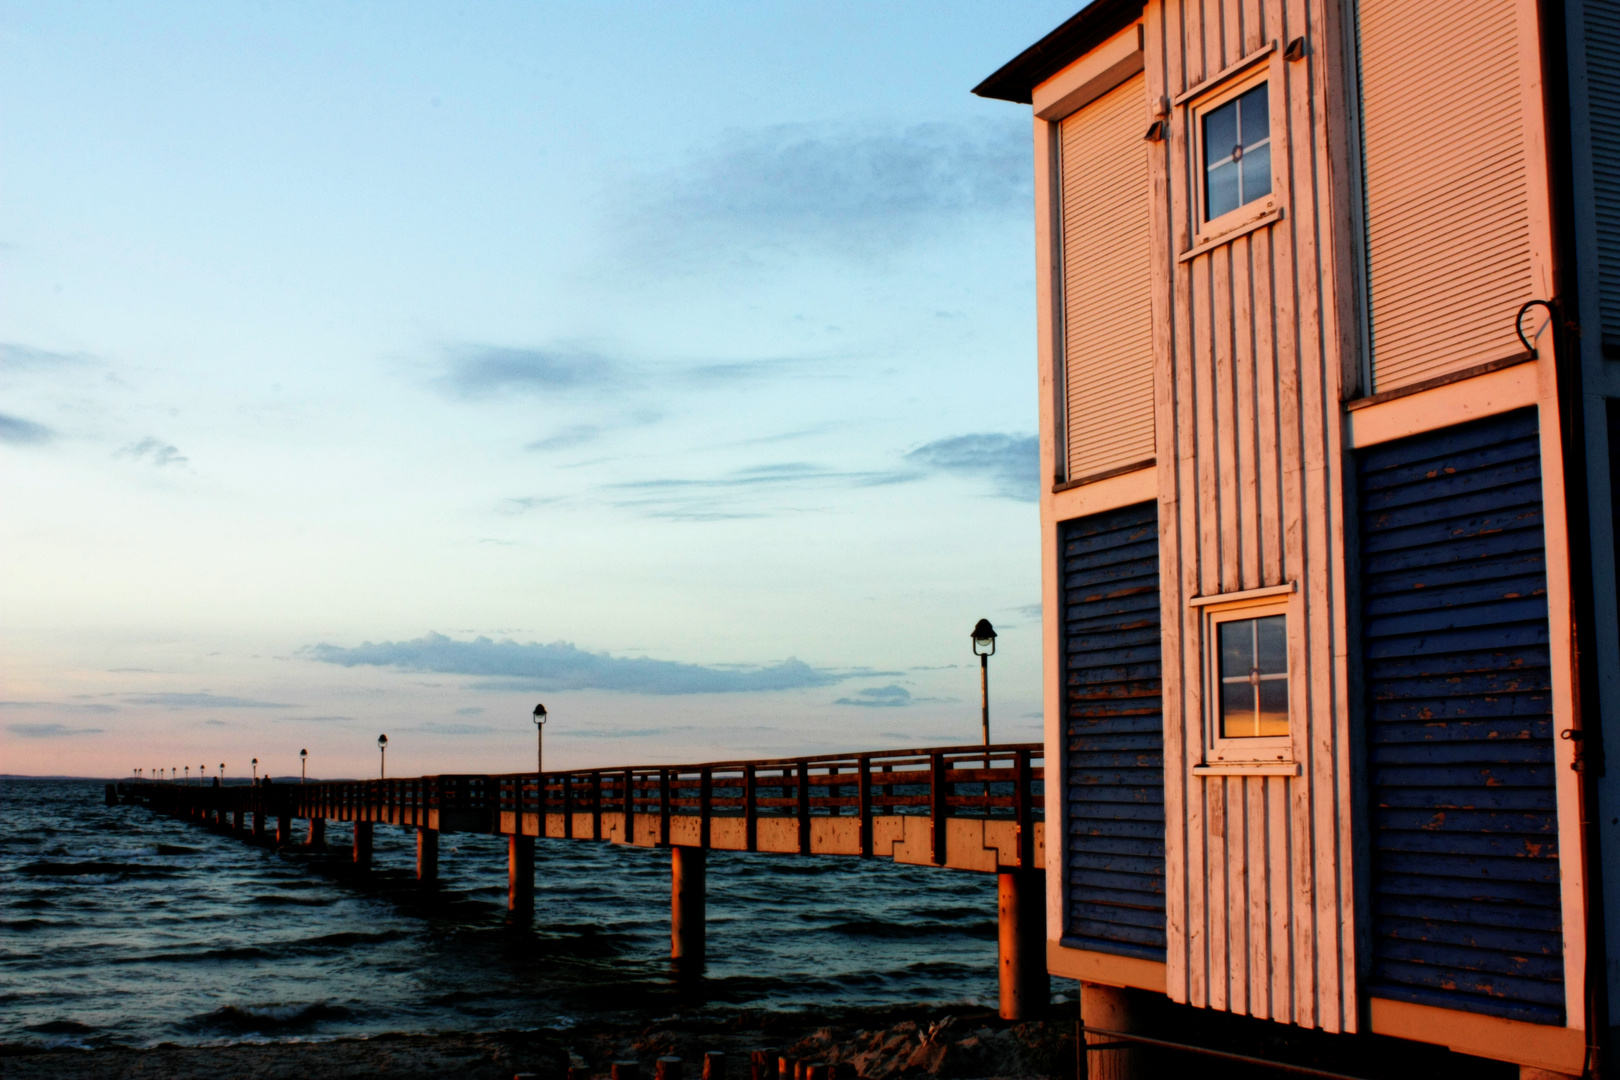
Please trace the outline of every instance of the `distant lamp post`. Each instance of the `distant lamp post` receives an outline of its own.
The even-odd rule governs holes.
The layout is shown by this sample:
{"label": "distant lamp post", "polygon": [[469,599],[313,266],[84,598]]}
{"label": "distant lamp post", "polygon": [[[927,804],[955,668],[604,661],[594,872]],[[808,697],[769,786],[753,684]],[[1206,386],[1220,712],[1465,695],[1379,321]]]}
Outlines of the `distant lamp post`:
{"label": "distant lamp post", "polygon": [[980,657],[981,665],[981,693],[983,740],[985,746],[990,746],[990,732],[988,692],[988,659],[995,651],[996,633],[988,620],[981,618],[974,628],[971,635],[974,654]]}
{"label": "distant lamp post", "polygon": [[189,786],[189,765],[184,767],[185,783]]}
{"label": "distant lamp post", "polygon": [[543,774],[543,728],[548,718],[547,710],[543,704],[537,704],[534,708],[532,717],[537,729],[537,773]]}
{"label": "distant lamp post", "polygon": [[306,783],[307,773],[307,761],[308,753],[307,749],[301,749],[299,754],[301,767],[301,784]]}
{"label": "distant lamp post", "polygon": [[386,751],[388,739],[385,733],[378,736],[377,744],[380,752],[380,778],[386,779]]}
{"label": "distant lamp post", "polygon": [[251,763],[253,767],[253,781],[256,786],[257,784],[257,771],[258,758],[253,758]]}
{"label": "distant lamp post", "polygon": [[225,763],[220,763],[219,768],[220,780],[222,787],[225,773]]}

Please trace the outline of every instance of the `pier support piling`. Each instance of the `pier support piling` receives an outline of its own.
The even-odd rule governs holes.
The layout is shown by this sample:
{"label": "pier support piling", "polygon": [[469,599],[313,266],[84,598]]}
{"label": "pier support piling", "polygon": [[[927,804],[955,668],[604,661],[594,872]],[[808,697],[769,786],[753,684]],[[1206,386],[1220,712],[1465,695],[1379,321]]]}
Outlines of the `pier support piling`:
{"label": "pier support piling", "polygon": [[510,912],[522,914],[532,913],[534,905],[534,837],[523,835],[509,835],[509,886],[508,907]]}
{"label": "pier support piling", "polygon": [[314,816],[309,819],[309,828],[305,845],[313,849],[323,849],[326,845],[325,833],[326,829],[326,818],[318,816]]}
{"label": "pier support piling", "polygon": [[275,836],[275,844],[277,848],[291,844],[294,821],[290,814],[284,812],[277,815],[277,826]]}
{"label": "pier support piling", "polygon": [[231,828],[233,832],[240,834],[243,830],[243,811],[239,809],[232,811],[231,820]]}
{"label": "pier support piling", "polygon": [[263,841],[266,825],[266,816],[262,809],[257,808],[251,812],[253,816],[252,837],[252,842],[256,844]]}
{"label": "pier support piling", "polygon": [[372,860],[373,844],[373,823],[369,821],[357,820],[354,823],[353,850],[353,860],[356,865],[363,866],[369,866]]}
{"label": "pier support piling", "polygon": [[439,831],[420,827],[417,831],[416,862],[416,874],[418,882],[424,886],[432,885],[437,881],[438,875]]}
{"label": "pier support piling", "polygon": [[706,943],[706,849],[672,845],[672,959],[683,974],[700,974],[705,963]]}
{"label": "pier support piling", "polygon": [[1045,945],[1045,875],[1041,870],[1017,870],[998,873],[998,911],[999,993],[1000,1015],[1003,1019],[1023,1021],[1037,1018],[1049,1004],[1049,978],[1046,968]]}
{"label": "pier support piling", "polygon": [[[1130,990],[1082,981],[1080,988],[1080,1020],[1085,1026],[1137,1034],[1142,1020],[1141,1010]],[[1138,1080],[1146,1076],[1141,1050],[1128,1048],[1086,1051],[1086,1075],[1089,1080]],[[1088,1044],[1118,1043],[1115,1037],[1087,1033],[1084,1040]]]}

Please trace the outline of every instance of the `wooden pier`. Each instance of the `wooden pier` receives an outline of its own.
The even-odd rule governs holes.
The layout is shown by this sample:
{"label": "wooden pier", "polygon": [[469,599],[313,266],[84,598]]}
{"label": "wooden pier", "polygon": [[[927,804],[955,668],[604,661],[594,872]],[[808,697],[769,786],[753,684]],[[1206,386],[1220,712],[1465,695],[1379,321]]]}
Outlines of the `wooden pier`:
{"label": "wooden pier", "polygon": [[[998,874],[1000,1013],[1010,1019],[1027,1019],[1046,1005],[1043,745],[1031,744],[936,748],[794,758],[496,775],[459,774],[376,780],[216,786],[136,779],[118,784],[119,800],[229,830],[252,840],[325,847],[327,820],[353,823],[352,859],[367,866],[376,824],[417,829],[417,877],[426,887],[436,881],[440,832],[475,832],[508,837],[508,910],[527,914],[534,906],[534,843],[539,839],[607,842],[671,848],[671,955],[680,971],[700,972],[705,958],[706,853],[708,849],[765,854],[886,858],[905,863]],[[303,841],[295,841],[295,821],[309,823]]]}

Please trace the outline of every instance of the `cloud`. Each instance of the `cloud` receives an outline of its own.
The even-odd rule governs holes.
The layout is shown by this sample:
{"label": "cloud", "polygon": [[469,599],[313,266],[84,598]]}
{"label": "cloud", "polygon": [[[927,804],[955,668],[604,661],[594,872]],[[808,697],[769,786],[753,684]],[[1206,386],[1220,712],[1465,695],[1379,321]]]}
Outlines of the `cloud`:
{"label": "cloud", "polygon": [[833,703],[840,705],[868,707],[900,707],[912,704],[912,696],[907,690],[897,685],[890,685],[883,687],[862,689],[856,692],[855,696],[836,699]]}
{"label": "cloud", "polygon": [[610,429],[607,425],[593,424],[589,425],[571,425],[560,430],[549,436],[535,440],[525,445],[526,450],[537,452],[571,449],[594,441]]}
{"label": "cloud", "polygon": [[322,723],[327,722],[348,722],[356,719],[348,716],[330,715],[279,717],[274,722]]}
{"label": "cloud", "polygon": [[403,730],[442,735],[474,735],[485,734],[495,731],[495,727],[488,725],[445,723],[430,721],[413,728]]}
{"label": "cloud", "polygon": [[161,706],[175,709],[196,707],[207,708],[272,708],[281,709],[298,707],[291,704],[260,701],[230,696],[222,696],[204,692],[200,693],[161,693],[124,695],[124,701],[132,705]]}
{"label": "cloud", "polygon": [[674,733],[695,730],[694,725],[681,725],[672,727],[625,729],[571,729],[559,734],[565,734],[570,738],[598,738],[602,739],[641,738],[668,735]]}
{"label": "cloud", "polygon": [[1032,201],[1031,150],[1027,127],[1010,118],[956,123],[889,124],[797,123],[733,132],[713,149],[684,163],[674,174],[640,187],[664,194],[629,217],[630,233],[644,246],[650,237],[690,248],[720,246],[751,253],[771,244],[803,243],[862,258],[946,229],[964,216],[988,214],[1023,221]]}
{"label": "cloud", "polygon": [[206,726],[225,727],[230,725],[223,721],[216,719],[209,719],[202,722]]}
{"label": "cloud", "polygon": [[17,417],[0,414],[0,443],[12,445],[38,445],[50,442],[57,438],[58,433],[47,426]]}
{"label": "cloud", "polygon": [[300,650],[320,662],[348,666],[385,666],[407,671],[505,677],[538,690],[598,689],[650,695],[774,691],[831,685],[849,676],[811,667],[793,657],[768,667],[712,667],[653,659],[620,657],[586,651],[564,641],[543,644],[491,639],[481,636],[469,641],[458,641],[436,632],[410,641],[365,643],[351,649],[322,643]]}
{"label": "cloud", "polygon": [[482,714],[485,710],[483,707],[473,706],[469,707],[459,708],[455,710],[455,714],[461,716],[469,716]]}
{"label": "cloud", "polygon": [[158,469],[169,465],[186,463],[190,460],[180,453],[176,447],[154,437],[148,436],[119,450],[115,456],[120,457],[127,456],[137,461],[147,460],[149,455],[151,464]]}
{"label": "cloud", "polygon": [[16,735],[26,738],[52,738],[88,734],[102,733],[105,729],[97,728],[71,728],[59,723],[15,723],[7,725],[7,730]]}
{"label": "cloud", "polygon": [[526,393],[566,391],[602,387],[618,383],[622,376],[619,362],[588,351],[564,348],[535,348],[488,346],[464,346],[451,351],[442,383],[461,396],[477,397],[503,393]]}
{"label": "cloud", "polygon": [[708,478],[652,478],[608,484],[602,488],[611,504],[653,518],[692,521],[709,521],[761,517],[780,512],[760,506],[757,500],[779,498],[805,490],[882,486],[917,479],[918,473],[889,470],[838,470],[807,462],[780,462],[746,467]]}
{"label": "cloud", "polygon": [[115,706],[97,703],[64,703],[33,701],[0,701],[0,708],[17,709],[65,709],[101,713],[107,713],[119,711]]}
{"label": "cloud", "polygon": [[91,359],[88,355],[58,352],[12,342],[0,342],[0,371],[13,372],[31,369],[58,367],[83,363]]}
{"label": "cloud", "polygon": [[916,466],[930,471],[988,478],[994,486],[998,495],[1023,501],[1036,501],[1039,496],[1039,454],[1037,437],[995,433],[980,433],[951,437],[930,442],[907,453],[906,460]]}

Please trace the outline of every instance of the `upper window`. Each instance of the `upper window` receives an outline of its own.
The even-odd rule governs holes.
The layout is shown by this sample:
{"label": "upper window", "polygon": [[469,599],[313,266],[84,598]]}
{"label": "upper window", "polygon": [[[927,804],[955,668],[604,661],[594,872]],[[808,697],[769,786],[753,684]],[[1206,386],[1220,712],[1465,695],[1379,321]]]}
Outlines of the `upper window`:
{"label": "upper window", "polygon": [[1272,193],[1268,84],[1263,83],[1202,115],[1202,140],[1205,187],[1204,220],[1209,221]]}
{"label": "upper window", "polygon": [[1289,735],[1286,615],[1279,615],[1218,622],[1220,737],[1225,738],[1248,738]]}

